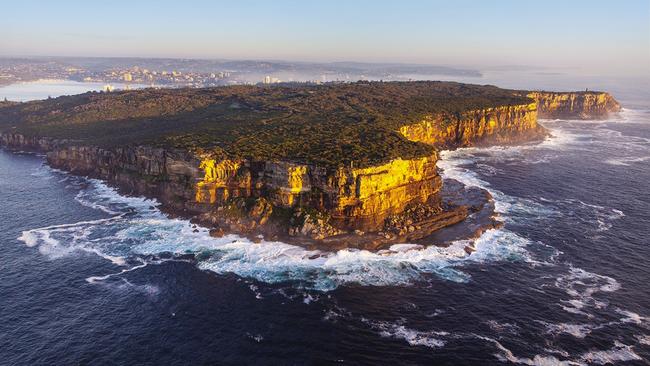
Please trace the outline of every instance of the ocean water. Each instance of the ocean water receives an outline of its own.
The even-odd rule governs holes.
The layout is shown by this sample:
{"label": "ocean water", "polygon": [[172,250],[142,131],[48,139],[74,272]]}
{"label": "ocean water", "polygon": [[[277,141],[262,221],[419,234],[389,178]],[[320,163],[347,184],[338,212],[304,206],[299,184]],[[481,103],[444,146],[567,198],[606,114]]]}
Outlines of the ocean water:
{"label": "ocean water", "polygon": [[[107,83],[89,82],[80,82],[71,80],[49,79],[42,79],[34,81],[17,83],[3,86],[0,86],[0,100],[8,99],[14,101],[26,101],[43,99],[65,95],[73,95],[83,93],[89,91],[102,91]],[[110,85],[117,89],[124,89],[127,87],[135,89],[147,87],[149,85],[139,84],[110,83]]]}
{"label": "ocean water", "polygon": [[166,218],[149,199],[121,196],[99,181],[72,176],[45,166],[42,156],[0,150],[0,365],[95,364],[227,364],[365,364],[462,365],[511,364],[540,365],[644,365],[650,362],[650,280],[648,227],[650,222],[650,109],[635,107],[607,121],[541,121],[554,135],[540,144],[506,148],[464,149],[443,153],[439,165],[444,176],[491,191],[504,228],[487,232],[476,241],[477,251],[467,256],[462,240],[446,248],[398,245],[388,254],[344,249],[337,252],[310,251],[279,242],[254,243],[234,235],[216,239],[184,220]]}

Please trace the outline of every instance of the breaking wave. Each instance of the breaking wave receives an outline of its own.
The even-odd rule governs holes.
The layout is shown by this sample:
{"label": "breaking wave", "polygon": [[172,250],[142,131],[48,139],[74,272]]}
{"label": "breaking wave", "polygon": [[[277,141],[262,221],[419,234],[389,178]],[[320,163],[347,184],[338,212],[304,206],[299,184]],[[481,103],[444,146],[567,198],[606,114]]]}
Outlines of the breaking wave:
{"label": "breaking wave", "polygon": [[[459,240],[446,247],[405,245],[395,245],[387,251],[377,252],[349,249],[332,252],[313,250],[280,242],[264,241],[257,243],[236,235],[227,235],[221,238],[211,238],[207,229],[195,226],[186,220],[168,218],[158,210],[156,201],[137,197],[125,197],[98,180],[73,178],[61,172],[47,169],[37,173],[51,176],[57,174],[69,179],[69,188],[80,190],[74,199],[80,204],[103,212],[108,218],[34,229],[23,232],[19,239],[29,246],[36,246],[41,253],[53,259],[81,253],[92,253],[126,268],[140,268],[139,260],[151,261],[166,253],[181,255],[193,255],[199,268],[221,274],[230,273],[268,283],[290,282],[298,287],[326,291],[351,283],[369,286],[408,285],[431,275],[454,282],[467,282],[471,277],[462,270],[465,265],[477,262],[508,261],[537,262],[526,249],[531,244],[529,240],[505,228],[489,230],[473,241]],[[456,179],[469,186],[478,186],[492,193],[500,220],[512,223],[557,217],[562,208],[539,200],[513,197],[493,188],[474,171],[472,164],[485,162],[483,169],[488,170],[494,161],[535,164],[554,159],[558,151],[580,139],[579,135],[553,130],[553,136],[540,144],[506,148],[464,149],[441,152],[442,159],[438,163],[443,177]],[[603,208],[594,222],[606,231],[614,213]],[[469,256],[464,249],[470,244],[477,250]],[[95,283],[105,276],[95,276],[90,279]]]}
{"label": "breaking wave", "polygon": [[[487,181],[509,172],[503,164],[539,166],[555,161],[563,150],[587,150],[596,138],[618,139],[623,137],[619,132],[607,129],[604,122],[592,122],[598,131],[587,133],[577,128],[552,128],[553,136],[538,145],[481,149],[469,148],[443,152],[439,164],[442,176],[485,189],[492,194],[499,217],[505,224],[504,228],[488,230],[475,241],[457,241],[446,247],[424,247],[412,244],[398,244],[385,251],[375,252],[350,249],[328,252],[272,241],[257,243],[235,235],[212,239],[206,229],[192,225],[188,220],[169,219],[158,210],[156,201],[120,195],[100,181],[77,178],[49,169],[37,172],[39,178],[57,177],[63,179],[76,194],[75,201],[102,214],[99,219],[26,230],[18,239],[51,259],[82,255],[98,256],[117,266],[111,273],[100,273],[85,279],[89,283],[117,290],[135,290],[153,297],[160,291],[155,285],[136,285],[128,281],[126,274],[170,261],[188,261],[203,270],[220,274],[235,273],[258,299],[279,295],[313,308],[326,307],[324,321],[335,321],[340,318],[386,340],[399,341],[413,347],[423,347],[427,353],[443,347],[451,349],[456,341],[483,343],[499,361],[529,365],[589,365],[641,360],[639,348],[649,345],[650,318],[609,304],[613,292],[620,291],[622,285],[615,278],[587,271],[557,258],[563,253],[548,243],[535,242],[513,230],[516,224],[539,225],[564,220],[590,231],[601,232],[609,230],[626,215],[622,210],[574,198],[518,197],[506,194]],[[371,315],[354,316],[341,309],[332,308],[331,294],[319,293],[350,284],[366,286],[391,286],[410,285],[433,277],[459,283],[469,282],[472,265],[510,260],[531,267],[541,264],[548,267],[548,276],[526,282],[527,289],[554,298],[547,303],[557,317],[541,314],[521,322],[506,316],[480,322],[487,331],[482,333],[481,327],[463,332],[444,327],[445,317],[454,309],[428,309],[421,315],[430,321],[371,319]],[[529,335],[532,322],[535,333],[548,341],[523,348],[516,340]],[[591,341],[607,331],[614,335],[622,330],[608,327],[631,329],[628,337],[610,337],[607,344],[595,344]],[[573,342],[592,345],[570,352],[559,348],[569,336]],[[633,138],[626,151],[639,152],[647,141]],[[253,342],[265,342],[264,336],[257,333],[246,333]],[[470,244],[478,250],[469,255],[464,250]],[[290,286],[264,286],[256,281]],[[551,126],[566,122],[546,121]]]}
{"label": "breaking wave", "polygon": [[[211,238],[207,229],[198,227],[185,220],[168,218],[158,210],[156,201],[137,197],[124,197],[99,180],[74,178],[52,169],[45,169],[35,173],[45,177],[58,175],[68,179],[70,188],[80,190],[74,199],[80,204],[102,212],[109,217],[100,219],[27,230],[19,237],[26,245],[37,247],[41,253],[53,259],[81,253],[91,253],[131,270],[141,268],[141,261],[152,261],[164,254],[193,255],[199,268],[221,274],[230,273],[268,283],[290,282],[298,287],[326,291],[351,283],[369,286],[407,285],[423,279],[423,275],[433,275],[453,282],[467,282],[471,277],[462,270],[464,266],[475,262],[516,261],[539,263],[527,249],[531,241],[506,228],[489,230],[473,241],[459,240],[446,247],[431,246],[427,247],[400,244],[382,252],[348,249],[331,252],[306,249],[302,247],[274,241],[253,242],[237,235],[227,235],[221,238]],[[493,168],[494,163],[533,164],[545,163],[557,158],[558,151],[569,149],[589,140],[586,135],[552,128],[552,135],[540,144],[512,147],[468,148],[442,152],[438,163],[443,177],[457,180],[469,186],[475,186],[488,190],[494,198],[496,211],[506,224],[557,219],[570,210],[582,209],[587,213],[578,215],[598,231],[609,230],[612,221],[625,215],[621,211],[578,201],[549,201],[542,198],[524,198],[510,196],[494,188],[477,173],[488,175],[501,174]],[[576,298],[565,305],[567,311],[579,312],[584,299]],[[468,256],[465,250],[468,245],[475,247],[476,251]],[[94,276],[88,280],[96,283],[107,276]]]}
{"label": "breaking wave", "polygon": [[[113,274],[92,276],[86,280],[94,283],[144,267],[148,264],[168,260],[160,258],[170,253],[176,256],[193,255],[199,268],[221,274],[230,273],[268,283],[288,282],[298,287],[326,291],[351,283],[368,286],[407,285],[422,279],[424,275],[430,274],[449,281],[464,282],[469,281],[469,275],[461,271],[464,263],[504,260],[526,260],[526,253],[523,249],[529,242],[507,231],[491,230],[472,243],[478,250],[469,256],[465,251],[468,241],[460,240],[446,247],[399,244],[381,252],[347,249],[332,252],[313,250],[280,242],[264,241],[257,243],[236,235],[227,235],[221,238],[210,237],[207,229],[195,226],[186,220],[168,218],[156,208],[156,201],[143,198],[122,196],[99,180],[70,177],[76,181],[69,187],[80,190],[75,199],[79,204],[101,211],[109,217],[68,224],[56,225],[24,231],[18,239],[52,259],[87,253],[94,254],[125,268]],[[64,174],[51,170],[49,174]]]}
{"label": "breaking wave", "polygon": [[[494,357],[503,362],[537,366],[554,365],[589,365],[596,364],[601,365],[619,362],[643,360],[635,351],[635,345],[627,345],[619,341],[614,341],[610,348],[600,349],[591,349],[584,352],[572,354],[562,349],[540,348],[531,356],[520,356],[504,345],[505,341],[501,337],[497,338],[469,332],[450,332],[435,330],[420,330],[410,327],[406,319],[401,318],[394,321],[372,320],[362,316],[356,316],[343,308],[336,306],[326,313],[323,320],[333,322],[344,321],[350,325],[363,325],[382,337],[400,340],[405,342],[414,347],[441,348],[452,342],[459,341],[483,342],[494,347]],[[566,333],[581,339],[587,336],[593,330],[588,325],[568,324],[553,325],[546,323],[547,332],[553,334]],[[502,335],[508,332],[519,337],[519,326],[512,324],[500,324],[494,321],[486,322],[495,333]],[[642,345],[647,344],[647,336],[639,335],[637,344]]]}
{"label": "breaking wave", "polygon": [[447,343],[440,338],[449,334],[448,332],[433,331],[420,331],[409,328],[403,324],[404,320],[394,323],[383,321],[372,321],[365,318],[361,318],[361,321],[365,323],[382,337],[404,340],[411,346],[422,346],[430,348],[438,348],[442,347]]}
{"label": "breaking wave", "polygon": [[599,365],[612,364],[617,362],[642,360],[641,356],[635,353],[632,346],[623,344],[617,340],[611,348],[604,350],[594,350],[586,352],[576,357],[570,357],[566,352],[554,350],[547,350],[551,353],[557,353],[561,354],[563,359],[557,357],[549,354],[537,354],[530,358],[526,357],[517,356],[509,349],[497,340],[489,337],[477,336],[477,338],[493,343],[499,352],[494,355],[501,361],[534,366],[579,365],[591,365],[595,364]]}

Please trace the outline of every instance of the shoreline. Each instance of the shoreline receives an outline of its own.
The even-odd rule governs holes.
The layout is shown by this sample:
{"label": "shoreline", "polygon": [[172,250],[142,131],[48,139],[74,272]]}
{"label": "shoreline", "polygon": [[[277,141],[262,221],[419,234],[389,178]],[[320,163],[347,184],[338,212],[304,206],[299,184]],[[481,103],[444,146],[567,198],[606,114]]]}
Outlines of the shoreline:
{"label": "shoreline", "polygon": [[435,246],[440,247],[447,247],[457,240],[470,240],[465,250],[468,255],[475,250],[471,241],[478,238],[487,230],[499,228],[504,224],[498,220],[498,215],[494,210],[494,200],[487,190],[477,187],[468,187],[455,179],[446,179],[443,185],[443,204],[447,209],[427,222],[417,224],[428,227],[389,237],[377,232],[362,233],[356,232],[345,233],[320,239],[314,239],[303,236],[291,236],[275,225],[261,225],[249,231],[233,230],[223,230],[223,227],[214,225],[209,216],[184,209],[175,208],[161,201],[158,195],[135,192],[133,187],[111,181],[98,176],[79,174],[54,166],[47,160],[47,151],[36,149],[16,149],[6,146],[0,146],[5,151],[12,154],[32,154],[42,158],[49,169],[57,170],[69,175],[89,179],[96,179],[123,196],[152,199],[159,203],[155,207],[169,219],[180,218],[210,231],[210,236],[217,238],[228,235],[236,235],[256,243],[264,241],[277,241],[311,250],[317,250],[327,252],[335,252],[342,249],[356,249],[387,253],[393,244],[413,244],[417,247]]}
{"label": "shoreline", "polygon": [[[278,241],[308,249],[316,249],[330,252],[348,248],[376,252],[386,251],[394,244],[410,243],[420,247],[434,246],[446,247],[456,241],[468,240],[465,251],[468,255],[476,250],[472,243],[488,230],[502,227],[503,223],[498,218],[493,198],[486,189],[468,186],[454,179],[445,179],[442,183],[440,202],[444,210],[417,222],[403,226],[398,233],[386,233],[382,231],[362,232],[355,230],[315,239],[304,235],[289,235],[287,228],[270,223],[260,224],[262,220],[250,220],[246,217],[235,222],[221,220],[213,211],[206,211],[196,204],[185,204],[179,205],[163,193],[171,187],[148,186],[144,177],[129,177],[125,180],[123,175],[101,175],[101,170],[91,169],[73,171],[75,166],[55,166],[49,158],[49,153],[56,151],[59,146],[64,146],[74,142],[45,138],[31,138],[20,135],[18,146],[5,143],[3,148],[11,152],[26,151],[45,153],[45,163],[51,168],[63,171],[67,174],[100,180],[108,186],[115,189],[118,194],[129,197],[142,197],[156,200],[159,204],[158,208],[167,218],[181,218],[210,231],[210,236],[218,238],[232,233],[258,244],[261,240]],[[541,126],[528,134],[516,134],[500,141],[486,141],[471,145],[475,147],[502,146],[517,146],[542,143],[551,135]],[[441,151],[460,149],[466,146],[456,146]]]}
{"label": "shoreline", "polygon": [[[30,112],[30,104],[5,106],[5,132],[0,134],[0,142],[8,148],[46,152],[47,165],[75,175],[100,179],[123,195],[156,198],[166,216],[184,218],[209,230],[211,236],[219,237],[232,233],[258,241],[279,240],[305,247],[329,249],[352,248],[379,251],[393,244],[420,242],[427,245],[443,245],[451,239],[462,240],[475,238],[490,228],[498,227],[493,199],[487,190],[466,186],[457,181],[444,181],[439,173],[439,152],[466,147],[511,146],[543,142],[550,134],[538,121],[539,117],[565,116],[601,118],[621,107],[610,95],[603,92],[573,92],[569,93],[483,90],[478,86],[468,86],[475,94],[488,93],[495,105],[456,113],[442,111],[400,124],[398,128],[378,123],[373,129],[360,122],[354,144],[332,145],[336,141],[347,141],[344,135],[327,135],[326,131],[310,131],[308,140],[301,140],[287,134],[294,121],[277,120],[280,128],[266,139],[237,142],[242,131],[226,126],[231,135],[198,135],[174,144],[153,143],[156,134],[146,130],[131,140],[108,133],[97,135],[91,123],[88,131],[75,127],[74,133],[67,130],[35,130],[29,121],[36,117],[41,125],[52,119],[67,125],[77,120],[59,119],[58,99],[39,104],[38,113]],[[349,93],[363,98],[371,87],[374,94],[395,93],[412,102],[414,111],[423,110],[416,96],[431,97],[440,110],[445,93],[464,87],[458,84],[415,82],[411,83],[354,83],[291,95],[297,106],[307,106],[309,101],[328,101],[358,105],[334,96]],[[260,92],[269,109],[276,104],[280,89],[243,89],[198,90],[158,91],[160,97],[152,100],[195,100],[199,109],[206,105],[229,108],[224,116],[250,113],[240,103],[223,105],[219,98],[228,91],[252,103]],[[95,94],[89,102],[81,97],[71,98],[77,105],[70,110],[106,128],[110,120],[96,120],[96,109],[106,111],[107,103],[127,103],[120,113],[136,125],[137,105],[128,104],[131,93]],[[198,148],[210,138],[223,138],[228,144],[209,150]],[[267,130],[268,118],[249,125],[252,131]],[[207,106],[191,116],[205,118],[204,129],[210,125]],[[145,104],[158,94],[135,92]],[[321,146],[318,138],[320,132],[331,139]],[[150,118],[167,110],[162,103]],[[325,107],[319,117],[326,117],[334,112]],[[299,150],[306,143],[320,147]],[[301,110],[307,118],[315,111]],[[461,97],[458,103],[471,103]],[[436,108],[427,104],[426,111]],[[293,127],[296,133],[307,133]],[[284,143],[276,147],[278,138]]]}
{"label": "shoreline", "polygon": [[[110,85],[117,90],[124,90],[128,88],[134,90],[159,86],[137,83],[111,82],[89,81],[66,79],[45,79],[24,80],[14,81],[7,83],[0,83],[0,100],[4,100],[5,96],[1,93],[6,92],[21,96],[12,97],[6,96],[8,102],[27,103],[36,100],[45,100],[49,98],[54,98],[67,95],[74,95],[89,92],[96,92],[103,91],[105,86]],[[52,90],[48,90],[53,87],[57,87]]]}

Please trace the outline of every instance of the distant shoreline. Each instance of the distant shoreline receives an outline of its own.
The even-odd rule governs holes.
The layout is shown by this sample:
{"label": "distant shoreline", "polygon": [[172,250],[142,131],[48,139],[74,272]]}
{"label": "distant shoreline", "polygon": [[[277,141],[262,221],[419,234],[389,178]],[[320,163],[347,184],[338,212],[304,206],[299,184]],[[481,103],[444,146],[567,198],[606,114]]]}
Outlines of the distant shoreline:
{"label": "distant shoreline", "polygon": [[127,86],[132,89],[138,89],[150,87],[150,85],[134,83],[115,83],[80,81],[69,79],[60,79],[42,78],[29,81],[24,80],[6,84],[0,84],[0,100],[5,100],[23,102],[46,99],[49,97],[56,97],[64,95],[72,95],[85,93],[91,91],[102,91],[108,84],[116,90],[126,89]]}

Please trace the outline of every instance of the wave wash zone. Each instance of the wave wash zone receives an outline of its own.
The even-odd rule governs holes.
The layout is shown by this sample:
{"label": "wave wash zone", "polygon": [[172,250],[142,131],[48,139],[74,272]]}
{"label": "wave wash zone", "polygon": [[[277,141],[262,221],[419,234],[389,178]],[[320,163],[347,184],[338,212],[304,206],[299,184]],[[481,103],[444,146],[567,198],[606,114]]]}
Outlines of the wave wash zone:
{"label": "wave wash zone", "polygon": [[[436,147],[456,147],[480,144],[511,143],[543,138],[545,132],[537,123],[538,105],[565,113],[588,115],[591,110],[614,110],[618,104],[603,92],[596,98],[586,98],[584,93],[536,94],[529,98],[526,92],[447,82],[411,82],[407,83],[361,83],[320,86],[278,87],[244,87],[180,90],[147,90],[102,94],[94,93],[21,104],[9,104],[0,110],[0,126],[11,127],[1,138],[6,145],[47,150],[50,165],[78,174],[101,178],[130,192],[158,199],[165,208],[212,228],[215,236],[233,233],[270,240],[292,241],[331,249],[347,247],[381,250],[397,243],[412,242],[465,219],[473,211],[480,211],[484,204],[469,206],[441,199],[442,181],[436,169]],[[552,103],[539,102],[551,97]]]}

